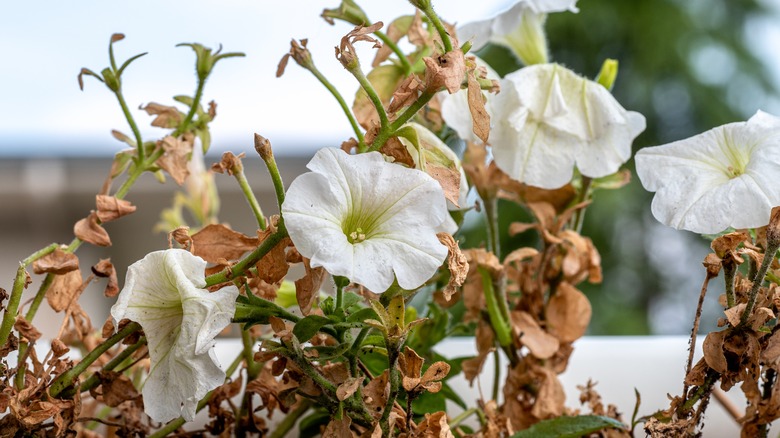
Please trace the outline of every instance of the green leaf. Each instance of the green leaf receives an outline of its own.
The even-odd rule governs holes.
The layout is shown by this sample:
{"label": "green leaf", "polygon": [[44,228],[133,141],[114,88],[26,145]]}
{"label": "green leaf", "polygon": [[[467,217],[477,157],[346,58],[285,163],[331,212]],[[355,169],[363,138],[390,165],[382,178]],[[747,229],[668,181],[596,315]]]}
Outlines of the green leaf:
{"label": "green leaf", "polygon": [[361,322],[367,319],[377,319],[378,317],[374,309],[370,308],[364,308],[360,310],[349,315],[346,319],[347,322]]}
{"label": "green leaf", "polygon": [[412,409],[415,415],[422,415],[426,413],[432,413],[446,410],[446,396],[440,392],[434,393],[425,392],[412,401]]}
{"label": "green leaf", "polygon": [[298,430],[299,428],[299,435],[301,438],[314,436],[320,434],[320,426],[324,426],[330,421],[330,417],[329,413],[323,410],[318,410],[300,420]]}
{"label": "green leaf", "polygon": [[581,416],[563,416],[548,420],[542,421],[525,430],[515,433],[511,438],[576,438],[609,428],[614,428],[628,430],[627,426],[616,420],[605,416],[587,415]]}
{"label": "green leaf", "polygon": [[354,293],[350,292],[345,292],[342,297],[342,306],[345,308],[349,308],[361,301],[362,297]]}
{"label": "green leaf", "polygon": [[[463,409],[467,411],[468,407],[465,402],[451,387],[447,382],[443,382],[442,388],[438,394],[442,394],[445,398],[453,402]],[[452,375],[452,372],[449,374]]]}
{"label": "green leaf", "polygon": [[344,355],[351,346],[351,344],[346,342],[335,346],[314,346],[306,349],[309,350],[314,350],[318,352],[318,360],[323,361],[338,358]]}
{"label": "green leaf", "polygon": [[309,315],[296,323],[292,333],[302,342],[305,342],[312,338],[323,326],[331,322],[329,318],[317,315]]}

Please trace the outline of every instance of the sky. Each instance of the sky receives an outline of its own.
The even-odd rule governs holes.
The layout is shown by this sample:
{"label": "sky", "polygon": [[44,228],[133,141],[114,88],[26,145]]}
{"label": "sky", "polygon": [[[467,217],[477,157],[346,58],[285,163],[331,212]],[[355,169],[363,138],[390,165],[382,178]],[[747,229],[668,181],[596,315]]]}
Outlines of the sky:
{"label": "sky", "polygon": [[[102,83],[86,77],[84,91],[80,91],[76,77],[83,66],[98,72],[108,65],[107,44],[112,33],[124,33],[127,37],[114,45],[118,63],[136,54],[150,52],[128,68],[123,76],[123,92],[145,138],[159,138],[165,131],[150,126],[151,118],[137,108],[152,101],[170,106],[174,95],[193,94],[196,84],[193,50],[175,45],[182,42],[197,42],[216,49],[221,43],[225,51],[243,51],[247,57],[221,60],[206,86],[204,101],[216,100],[218,115],[212,124],[213,152],[251,150],[255,131],[272,140],[277,154],[306,155],[323,146],[337,146],[353,134],[339,105],[311,74],[291,62],[282,78],[274,78],[278,61],[289,50],[290,38],[307,38],[316,64],[350,103],[358,86],[334,57],[334,47],[352,26],[343,22],[331,27],[319,16],[323,8],[337,7],[339,0],[316,1],[312,0],[187,0],[108,2],[101,0],[81,0],[73,2],[5,2],[0,20],[0,156],[110,156],[124,146],[109,135],[112,129],[130,133],[114,96]],[[435,3],[437,11],[447,21],[461,23],[491,16],[507,7],[509,0],[441,0]],[[415,11],[407,1],[361,1],[370,19],[387,21]],[[364,46],[364,66],[369,67],[371,55]]]}

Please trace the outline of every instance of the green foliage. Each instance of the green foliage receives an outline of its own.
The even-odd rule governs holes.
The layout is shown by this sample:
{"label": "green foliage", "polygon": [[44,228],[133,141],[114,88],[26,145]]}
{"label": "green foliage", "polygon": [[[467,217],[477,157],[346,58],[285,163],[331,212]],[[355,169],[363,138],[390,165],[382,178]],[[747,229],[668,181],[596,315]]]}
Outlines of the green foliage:
{"label": "green foliage", "polygon": [[610,428],[627,429],[626,426],[618,421],[608,417],[591,415],[585,415],[581,416],[563,416],[548,420],[542,421],[529,428],[514,434],[511,438],[576,438]]}

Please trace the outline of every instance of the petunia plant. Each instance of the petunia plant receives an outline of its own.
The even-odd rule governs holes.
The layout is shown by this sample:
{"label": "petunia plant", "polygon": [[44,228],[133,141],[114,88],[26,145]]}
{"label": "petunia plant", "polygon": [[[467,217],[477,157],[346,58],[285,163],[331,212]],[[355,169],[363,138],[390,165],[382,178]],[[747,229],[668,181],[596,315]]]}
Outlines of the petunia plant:
{"label": "petunia plant", "polygon": [[[123,74],[142,54],[118,64],[113,48],[125,35],[110,37],[109,66],[97,72],[84,68],[78,76],[80,87],[90,77],[104,84],[116,98],[133,134],[113,133],[128,148],[118,151],[92,210],[76,223],[70,244],[52,243],[21,261],[9,293],[2,291],[0,402],[2,436],[285,436],[297,427],[301,436],[360,437],[631,436],[643,418],[630,418],[602,400],[591,382],[584,384],[578,406],[566,400],[560,377],[592,318],[600,316],[581,289],[584,282],[600,284],[603,272],[597,247],[580,231],[595,190],[618,189],[628,182],[632,144],[645,128],[644,116],[623,107],[610,92],[618,76],[618,60],[607,59],[594,78],[551,61],[544,32],[545,14],[578,10],[573,0],[521,0],[495,18],[454,27],[437,14],[430,0],[411,0],[408,14],[391,21],[373,21],[355,0],[345,0],[321,14],[328,23],[340,26],[335,59],[355,81],[357,89],[352,105],[316,66],[307,39],[293,41],[276,69],[282,77],[290,59],[313,75],[338,102],[355,136],[317,151],[307,164],[308,171],[284,185],[270,140],[255,133],[254,150],[266,167],[277,205],[261,206],[243,163],[246,153],[227,152],[209,168],[205,166],[217,104],[202,104],[207,80],[223,59],[244,56],[191,43],[181,45],[194,50],[197,82],[193,96],[176,96],[170,105],[151,102],[141,106],[164,135],[145,141],[123,95]],[[780,391],[776,391],[778,284],[776,253],[780,244],[780,193],[774,180],[780,173],[780,119],[759,111],[751,120],[713,129],[694,138],[639,151],[635,164],[641,182],[656,195],[651,211],[664,225],[711,235],[713,252],[705,260],[705,286],[722,271],[726,280],[723,330],[707,335],[702,362],[689,360],[684,393],[666,410],[644,418],[646,432],[654,436],[695,436],[716,381],[726,390],[738,382],[750,401],[742,422],[744,436],[766,436],[768,424],[780,415]],[[146,172],[184,187],[156,226],[168,234],[168,248],[155,248],[122,273],[107,259],[91,261],[91,274],[84,279],[78,250],[84,243],[107,248],[113,244],[105,224],[136,212],[126,196]],[[244,207],[258,228],[236,231],[220,220],[216,173],[234,178],[246,200]],[[526,67],[502,77],[472,53],[488,43],[509,46]],[[111,317],[97,331],[79,302],[87,285],[103,280]],[[476,356],[444,358],[436,345],[457,333],[474,336]],[[58,334],[40,334],[34,322],[44,298],[53,311],[65,315]],[[480,384],[480,395],[472,397],[452,389],[453,377]],[[530,246],[501,248],[501,233],[529,238]],[[233,357],[216,353],[221,336],[236,338]],[[37,286],[28,307],[21,295]],[[370,63],[356,46],[375,51]],[[491,355],[496,368],[484,369]]]}

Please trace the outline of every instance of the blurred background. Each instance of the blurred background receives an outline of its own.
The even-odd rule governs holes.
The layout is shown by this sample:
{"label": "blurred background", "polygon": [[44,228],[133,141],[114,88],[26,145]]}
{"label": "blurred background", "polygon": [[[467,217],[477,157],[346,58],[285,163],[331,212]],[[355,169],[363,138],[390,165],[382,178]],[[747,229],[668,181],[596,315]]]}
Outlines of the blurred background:
{"label": "blurred background", "polygon": [[[338,1],[187,1],[107,3],[97,0],[36,5],[33,1],[7,4],[0,16],[0,249],[0,286],[9,290],[18,261],[51,242],[70,243],[73,224],[94,208],[94,196],[104,181],[113,155],[125,146],[111,137],[110,130],[130,131],[112,94],[99,82],[85,77],[85,90],[80,92],[76,77],[83,66],[98,72],[108,64],[107,48],[110,34],[121,31],[127,38],[114,46],[118,60],[143,52],[150,53],[130,66],[123,78],[123,90],[131,110],[150,102],[172,105],[172,95],[193,93],[196,86],[191,49],[174,47],[180,42],[192,42],[246,53],[246,57],[220,61],[206,87],[205,101],[216,100],[218,116],[211,125],[213,144],[205,162],[210,166],[224,151],[247,152],[246,173],[267,215],[276,213],[271,183],[261,161],[256,159],[251,136],[257,131],[272,141],[285,182],[291,182],[319,147],[339,145],[352,134],[339,106],[310,74],[291,63],[283,77],[275,78],[277,62],[288,50],[290,38],[307,38],[317,66],[350,101],[357,87],[333,56],[333,48],[351,27],[342,23],[332,27],[318,17],[323,8],[337,7]],[[621,67],[613,93],[625,108],[641,112],[647,119],[647,130],[634,143],[635,150],[688,137],[721,124],[745,120],[760,109],[779,115],[780,56],[780,1],[634,0],[627,2],[580,0],[580,13],[550,14],[546,27],[553,60],[589,77],[595,77],[605,57],[618,59]],[[599,192],[585,219],[584,234],[591,237],[601,252],[605,282],[584,288],[594,306],[590,334],[686,334],[690,326],[704,273],[701,263],[708,250],[706,241],[690,233],[669,229],[656,222],[650,213],[651,197],[636,180],[619,191]],[[119,272],[149,252],[167,247],[166,234],[152,231],[162,209],[170,206],[177,188],[172,181],[162,184],[145,174],[127,197],[140,211],[107,226],[114,248],[102,249],[86,245],[79,251],[83,273],[100,258],[111,257]],[[254,219],[232,177],[215,175],[221,198],[220,220],[247,234],[254,234]],[[460,23],[490,17],[514,3],[506,0],[483,1],[443,0],[434,3],[444,20]],[[414,11],[406,1],[361,3],[371,19],[388,21]],[[95,315],[93,323],[100,327],[112,301],[102,297],[102,287],[90,287],[81,302]],[[511,54],[497,46],[479,52],[502,74],[518,69]],[[716,300],[723,287],[716,281],[706,301],[702,332],[711,330],[720,314]],[[163,131],[149,126],[151,118],[139,110],[132,111],[146,139],[160,137]],[[505,224],[528,217],[526,212],[503,204]],[[504,249],[522,242],[504,237]],[[56,331],[62,316],[50,315],[50,319]]]}

